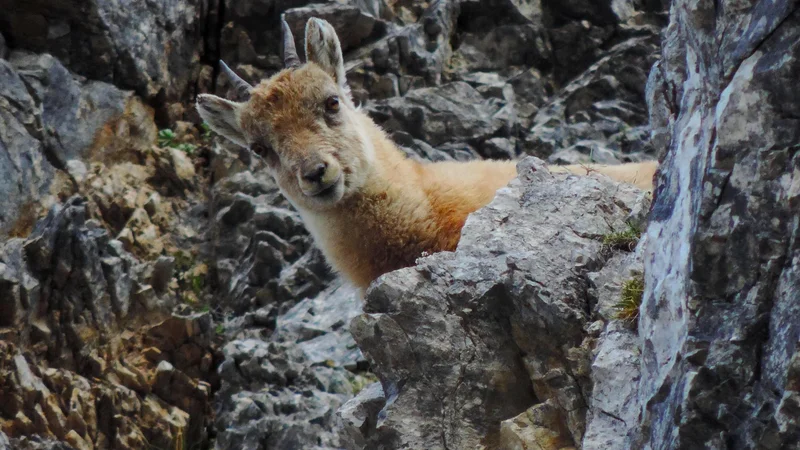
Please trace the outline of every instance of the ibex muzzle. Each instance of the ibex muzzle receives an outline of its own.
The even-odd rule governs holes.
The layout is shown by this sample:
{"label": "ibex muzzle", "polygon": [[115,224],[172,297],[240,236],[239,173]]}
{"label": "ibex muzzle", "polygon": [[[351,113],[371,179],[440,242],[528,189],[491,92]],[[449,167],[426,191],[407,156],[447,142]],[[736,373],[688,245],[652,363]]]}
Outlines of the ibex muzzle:
{"label": "ibex muzzle", "polygon": [[310,197],[335,194],[335,189],[341,178],[341,174],[340,165],[334,161],[328,162],[321,158],[311,158],[306,160],[300,165],[297,175],[299,185],[304,194]]}

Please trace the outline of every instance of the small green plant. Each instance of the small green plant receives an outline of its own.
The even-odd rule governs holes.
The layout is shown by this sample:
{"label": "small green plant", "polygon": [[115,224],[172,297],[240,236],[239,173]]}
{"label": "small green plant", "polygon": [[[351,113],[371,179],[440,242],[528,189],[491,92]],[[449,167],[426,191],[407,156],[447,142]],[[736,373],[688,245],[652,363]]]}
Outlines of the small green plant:
{"label": "small green plant", "polygon": [[641,237],[642,231],[637,227],[629,223],[628,222],[626,230],[619,232],[614,232],[604,235],[602,242],[604,246],[608,248],[632,252]]}
{"label": "small green plant", "polygon": [[634,323],[638,320],[639,312],[644,290],[644,280],[642,275],[638,274],[623,283],[620,295],[620,301],[615,305],[616,313],[616,318],[622,320],[629,322]]}
{"label": "small green plant", "polygon": [[356,395],[366,387],[375,382],[379,381],[376,375],[370,372],[365,372],[360,374],[356,374],[352,382],[353,395]]}
{"label": "small green plant", "polygon": [[199,275],[195,275],[190,278],[192,291],[199,296],[204,286],[205,280],[203,276]]}
{"label": "small green plant", "polygon": [[223,335],[225,331],[225,328],[223,324],[221,323],[220,323],[215,327],[215,331],[217,335]]}
{"label": "small green plant", "polygon": [[216,135],[216,134],[205,121],[199,126],[202,130],[202,135],[201,135],[203,139],[210,139],[214,136]]}
{"label": "small green plant", "polygon": [[166,128],[168,129],[163,129],[159,131],[158,136],[158,145],[162,147],[169,147],[173,145],[176,139],[176,136],[173,130]]}
{"label": "small green plant", "polygon": [[158,145],[161,147],[165,147],[174,148],[184,152],[190,155],[198,148],[193,144],[189,143],[182,143],[177,141],[177,137],[173,130],[167,128],[159,131],[158,136]]}
{"label": "small green plant", "polygon": [[193,144],[187,143],[181,143],[174,146],[173,147],[188,154],[189,155],[193,154],[197,147]]}

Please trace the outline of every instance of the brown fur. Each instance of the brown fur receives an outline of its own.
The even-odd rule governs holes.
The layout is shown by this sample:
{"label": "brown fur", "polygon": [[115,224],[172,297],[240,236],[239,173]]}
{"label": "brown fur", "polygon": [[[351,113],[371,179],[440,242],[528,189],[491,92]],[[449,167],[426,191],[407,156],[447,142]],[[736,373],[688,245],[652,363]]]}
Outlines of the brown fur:
{"label": "brown fur", "polygon": [[[201,115],[217,131],[244,145],[260,145],[274,148],[274,157],[267,157],[271,172],[284,194],[295,206],[332,267],[363,290],[383,273],[411,265],[423,254],[454,250],[459,242],[461,230],[468,215],[491,201],[497,190],[516,176],[515,162],[488,161],[421,163],[407,158],[369,117],[354,107],[344,84],[341,58],[327,53],[340,53],[339,44],[331,26],[312,18],[306,30],[308,63],[298,68],[284,70],[255,87],[247,103],[233,103],[211,96],[201,96],[197,102]],[[589,171],[597,171],[617,180],[650,190],[656,162],[613,166],[553,166],[552,171],[585,174]],[[308,167],[323,162],[327,168],[319,181],[310,181],[303,176]],[[325,106],[333,95],[340,97],[340,109],[332,114]],[[314,193],[321,190],[330,193],[321,197]]]}

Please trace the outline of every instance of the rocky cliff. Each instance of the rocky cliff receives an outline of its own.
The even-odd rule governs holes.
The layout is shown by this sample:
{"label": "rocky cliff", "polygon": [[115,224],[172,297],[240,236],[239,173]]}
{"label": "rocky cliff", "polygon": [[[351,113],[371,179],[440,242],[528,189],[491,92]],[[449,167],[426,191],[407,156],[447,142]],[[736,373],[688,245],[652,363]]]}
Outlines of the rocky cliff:
{"label": "rocky cliff", "polygon": [[[661,1],[359,0],[321,3],[263,0],[181,0],[134,2],[0,0],[0,313],[0,449],[212,448],[221,449],[403,448],[588,449],[798,448],[800,411],[798,195],[800,191],[800,101],[793,86],[800,73],[800,15],[798,2]],[[362,300],[330,272],[300,220],[256,161],[202,128],[191,102],[198,92],[227,93],[228,81],[218,73],[220,57],[251,83],[279,69],[279,20],[285,17],[297,36],[310,15],[329,19],[342,38],[352,95],[411,157],[434,161],[482,158],[519,158],[519,177],[467,221],[458,251],[427,256],[412,267],[381,276]],[[656,157],[663,162],[652,197],[594,174],[583,177],[551,174],[542,163],[619,162]]]}

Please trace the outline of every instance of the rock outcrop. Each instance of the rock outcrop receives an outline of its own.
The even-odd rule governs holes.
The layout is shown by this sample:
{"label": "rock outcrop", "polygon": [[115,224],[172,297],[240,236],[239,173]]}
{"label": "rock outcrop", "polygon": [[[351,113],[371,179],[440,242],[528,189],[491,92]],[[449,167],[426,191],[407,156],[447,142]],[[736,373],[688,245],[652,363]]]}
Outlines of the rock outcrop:
{"label": "rock outcrop", "polygon": [[[659,61],[651,70],[647,87],[653,147],[664,158],[645,235],[633,253],[592,254],[592,244],[580,242],[582,264],[559,268],[555,255],[564,255],[555,238],[537,244],[535,239],[567,217],[558,230],[570,234],[586,225],[586,217],[572,218],[573,208],[538,203],[543,209],[523,223],[530,226],[524,239],[515,239],[514,214],[499,214],[507,191],[501,190],[494,203],[471,217],[456,253],[425,258],[416,267],[386,275],[368,293],[364,315],[354,319],[351,330],[382,381],[339,409],[353,448],[551,448],[678,449],[701,448],[797,448],[798,431],[798,271],[797,224],[798,166],[797,101],[786,81],[796,77],[800,10],[790,1],[767,9],[675,1]],[[614,309],[623,280],[640,276],[644,270],[642,303],[637,327],[618,319]],[[521,371],[513,356],[524,363],[535,398],[493,386],[486,372],[520,380]],[[582,282],[569,287],[588,298],[587,308],[574,308],[575,295],[564,295],[550,286],[571,275]],[[529,245],[536,262],[522,271],[515,256]],[[487,323],[505,323],[512,331],[487,333]],[[560,188],[559,201],[578,201],[567,188]],[[525,215],[527,203],[521,200],[513,213]],[[532,402],[523,413],[503,421],[524,407],[518,403]],[[539,218],[557,211],[558,216],[540,224]],[[518,304],[536,303],[529,314]],[[553,311],[573,320],[554,321]],[[551,348],[561,344],[560,360]],[[534,191],[544,195],[552,184]],[[558,327],[537,336],[552,323]],[[492,238],[501,232],[508,242]]]}
{"label": "rock outcrop", "polygon": [[101,223],[88,217],[85,200],[78,196],[52,208],[46,219],[38,223],[28,239],[10,239],[0,249],[0,309],[2,337],[0,370],[3,380],[0,425],[3,431],[13,437],[32,435],[64,441],[76,448],[142,448],[147,445],[170,446],[180,441],[194,445],[206,440],[204,417],[209,411],[211,387],[205,380],[212,380],[215,356],[213,323],[208,313],[182,316],[147,323],[168,311],[169,298],[153,290],[154,266],[137,261],[118,240],[111,239]]}
{"label": "rock outcrop", "polygon": [[632,448],[796,448],[800,436],[798,378],[800,315],[800,251],[798,235],[800,216],[800,129],[797,124],[800,99],[792,82],[800,73],[800,8],[796,2],[776,2],[768,8],[746,7],[729,1],[717,6],[678,1],[672,5],[671,21],[663,44],[661,64],[654,66],[648,88],[654,134],[666,155],[647,234],[651,244],[645,254],[646,284],[640,326],[642,358],[639,398],[641,431],[630,439]]}

